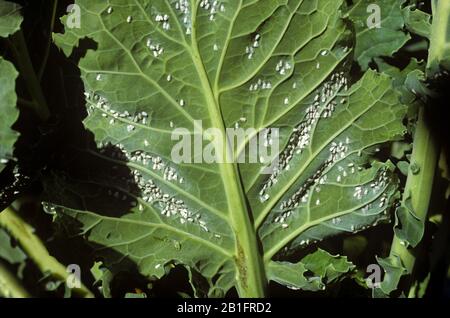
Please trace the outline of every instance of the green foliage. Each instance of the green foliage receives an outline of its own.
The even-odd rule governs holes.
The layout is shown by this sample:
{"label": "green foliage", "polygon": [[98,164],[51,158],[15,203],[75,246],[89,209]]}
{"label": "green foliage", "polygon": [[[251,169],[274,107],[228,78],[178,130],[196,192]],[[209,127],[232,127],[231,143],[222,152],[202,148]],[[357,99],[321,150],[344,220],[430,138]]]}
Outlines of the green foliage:
{"label": "green foliage", "polygon": [[[385,0],[374,2],[370,0],[357,0],[347,11],[348,16],[354,23],[356,33],[355,58],[363,70],[366,70],[373,58],[382,56],[387,57],[391,56],[404,46],[407,41],[411,38],[409,34],[403,30],[405,22],[402,12],[402,6],[406,0]],[[370,13],[377,17],[377,13],[381,19],[378,26],[368,27],[368,22],[373,22]],[[369,5],[375,5],[374,9],[370,9]]]}
{"label": "green foliage", "polygon": [[[0,108],[2,115],[0,118],[0,158],[12,158],[13,146],[19,134],[11,128],[18,118],[19,114],[16,104],[17,97],[15,91],[15,83],[18,73],[12,64],[4,59],[0,55]],[[20,12],[20,8],[18,5],[1,0],[0,3],[0,37],[7,37],[19,30],[22,19]],[[5,162],[0,162],[0,172],[4,163]]]}
{"label": "green foliage", "polygon": [[[53,180],[48,183],[47,193],[60,193],[50,206],[58,215],[73,218],[78,226],[75,231],[97,246],[111,267],[126,255],[144,276],[162,277],[168,264],[184,264],[207,279],[211,295],[224,295],[235,282],[235,277],[242,281],[253,271],[245,257],[251,253],[239,244],[256,226],[263,246],[263,271],[274,256],[279,258],[324,238],[343,232],[355,232],[386,219],[388,207],[397,188],[389,164],[372,162],[370,168],[363,168],[370,160],[374,146],[402,137],[404,128],[400,121],[406,112],[386,77],[369,72],[350,88],[346,63],[351,50],[347,46],[349,31],[339,16],[339,1],[321,1],[316,3],[292,1],[286,6],[272,1],[268,8],[260,3],[239,12],[239,3],[226,9],[226,14],[246,23],[220,26],[229,29],[228,37],[199,40],[216,24],[206,22],[209,17],[198,11],[198,21],[191,22],[198,37],[186,35],[185,27],[172,15],[172,28],[166,33],[154,25],[150,3],[131,6],[124,12],[107,13],[109,5],[100,6],[91,2],[78,2],[87,21],[81,29],[66,29],[65,35],[55,35],[56,43],[68,53],[80,39],[90,35],[98,45],[97,51],[89,51],[79,63],[88,97],[89,113],[83,124],[93,133],[97,146],[112,145],[120,148],[125,160],[117,160],[117,154],[91,154],[124,170],[129,169],[141,191],[137,193],[119,181],[105,179],[108,170],[89,173],[89,180],[72,183]],[[219,165],[175,165],[169,161],[172,148],[169,118],[175,127],[192,127],[201,113],[205,122],[203,128],[233,127],[238,117],[246,117],[244,128],[279,127],[285,129],[283,143],[287,145],[280,158],[287,157],[292,146],[298,153],[291,159],[282,159],[271,176],[261,175],[261,164],[242,165],[241,172],[246,199],[251,209],[233,210],[238,200],[228,188],[238,189],[242,186],[239,178],[230,179],[228,170]],[[89,190],[98,194],[92,201],[92,207],[108,201],[111,208],[122,200],[131,207],[124,214],[112,215],[84,205],[72,205],[74,194],[88,200],[84,191],[93,178],[99,181]],[[151,113],[148,125],[116,117],[113,113]],[[252,58],[239,55],[252,41],[255,28],[262,39]],[[272,83],[272,89],[252,93],[248,88],[262,78]],[[144,47],[148,38],[165,49],[157,58],[149,56],[149,48]],[[239,213],[254,215],[255,225],[244,226],[236,221]],[[269,72],[278,62],[287,65],[285,74]],[[310,122],[310,108],[319,99],[314,112],[325,118]],[[164,169],[174,169],[177,178],[170,182],[164,176]],[[271,17],[252,17],[250,12],[269,10]],[[173,13],[164,3],[151,3],[162,12]],[[154,186],[162,197],[146,191],[146,186]],[[302,147],[295,146],[300,138],[310,138]],[[297,36],[302,29],[313,30],[302,38]],[[161,158],[163,169],[154,166],[155,158]],[[123,37],[131,32],[139,41]],[[297,130],[306,135],[301,137],[291,131]],[[217,108],[222,110],[223,118],[218,118]],[[241,295],[249,295],[242,285]],[[245,149],[246,145],[238,144],[236,149]],[[185,100],[185,107],[178,105],[180,100]],[[113,63],[122,58],[121,66]],[[131,79],[130,86],[122,85]],[[214,52],[214,44],[221,48]]]}
{"label": "green foliage", "polygon": [[0,228],[0,257],[5,260],[12,264],[16,264],[21,263],[26,259],[26,255],[19,246],[13,246],[13,245],[11,241],[11,237],[5,230]]}
{"label": "green foliage", "polygon": [[[0,203],[12,204],[25,217],[18,217],[11,208],[0,220],[0,259],[15,265],[30,257],[46,282],[45,292],[61,296],[93,296],[110,297],[143,298],[159,294],[157,286],[182,269],[189,290],[175,290],[182,297],[225,297],[235,290],[241,297],[265,297],[273,284],[286,287],[292,295],[302,295],[302,291],[333,295],[333,288],[353,280],[366,295],[381,297],[407,295],[414,282],[416,256],[427,233],[427,217],[440,147],[425,121],[424,109],[441,95],[435,83],[445,74],[450,55],[442,31],[449,16],[435,13],[446,4],[434,0],[432,12],[411,0],[377,1],[381,20],[377,22],[376,9],[369,0],[282,0],[178,1],[154,0],[124,1],[75,0],[81,16],[80,28],[71,26],[76,10],[60,18],[61,28],[50,35],[56,59],[42,58],[37,76],[22,32],[7,40],[6,60],[0,57],[0,158],[6,164],[0,184]],[[79,252],[80,262],[92,281],[73,292],[63,286],[68,272],[51,254],[65,256],[60,247],[75,242],[92,253]],[[204,135],[203,146],[214,150],[215,162],[198,161],[203,154],[189,152],[185,163],[175,162],[173,130],[182,127],[182,140]],[[17,182],[23,170],[33,176],[34,187],[28,190],[46,213],[39,210],[38,222],[25,215]],[[19,6],[0,0],[0,36],[6,37],[19,30],[22,20]],[[265,139],[266,149],[278,138],[280,151],[251,163],[250,148],[257,139]],[[365,279],[366,266],[377,263],[384,269],[383,281],[369,292]],[[50,253],[27,223],[46,224],[52,222]],[[47,70],[49,79],[55,72],[61,75],[63,99],[37,79]],[[249,129],[247,137],[235,143],[226,136],[226,130],[234,128]],[[63,67],[66,62],[80,74],[64,76]],[[80,79],[82,90],[65,84],[68,78]],[[429,42],[430,47],[416,55],[417,45]],[[4,294],[24,294],[17,285]],[[0,275],[10,278],[11,274],[0,266]],[[73,90],[86,98],[80,101],[73,97]],[[225,162],[229,159],[246,158],[245,162]],[[19,246],[11,246],[12,237],[18,240]],[[16,97],[16,80],[20,88]]]}
{"label": "green foliage", "polygon": [[404,8],[403,12],[405,23],[405,25],[409,31],[413,33],[429,39],[431,31],[431,15],[418,9],[417,9],[415,5],[411,5]]}
{"label": "green foliage", "polygon": [[346,257],[333,256],[323,250],[320,249],[315,252],[306,256],[299,262],[295,264],[287,262],[271,262],[268,266],[268,275],[270,279],[284,285],[292,289],[300,289],[312,291],[324,290],[326,285],[335,281],[345,274],[352,270],[355,266],[350,262],[348,262]]}
{"label": "green foliage", "polygon": [[11,128],[17,119],[19,115],[18,109],[16,107],[16,101],[17,97],[15,91],[15,81],[18,74],[13,65],[9,62],[0,57],[0,108],[2,111],[2,115],[0,121],[0,125],[2,132],[0,136],[0,157],[5,158],[12,157],[13,147],[19,134]]}
{"label": "green foliage", "polygon": [[23,19],[20,13],[20,6],[14,3],[2,0],[0,3],[0,37],[7,37],[12,34],[19,30]]}

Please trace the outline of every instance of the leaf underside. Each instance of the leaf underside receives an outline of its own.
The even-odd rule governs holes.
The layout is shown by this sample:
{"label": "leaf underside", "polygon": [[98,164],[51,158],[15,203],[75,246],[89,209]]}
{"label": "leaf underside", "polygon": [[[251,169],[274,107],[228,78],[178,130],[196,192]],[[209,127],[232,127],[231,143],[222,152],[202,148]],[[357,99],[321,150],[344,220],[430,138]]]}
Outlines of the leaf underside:
{"label": "leaf underside", "polygon": [[[96,42],[97,50],[89,50],[79,64],[86,92],[87,116],[83,122],[87,131],[86,148],[76,150],[63,171],[53,173],[46,181],[47,201],[44,206],[48,212],[55,213],[72,234],[82,235],[93,245],[107,267],[125,269],[136,268],[145,276],[163,277],[171,264],[182,264],[188,268],[193,285],[198,286],[199,275],[206,282],[205,293],[211,296],[223,296],[250,268],[240,269],[239,231],[235,231],[231,221],[233,215],[225,189],[232,183],[244,191],[255,230],[262,247],[263,262],[268,278],[291,287],[313,289],[322,285],[304,277],[300,265],[287,262],[286,257],[309,245],[333,235],[356,232],[389,219],[389,205],[396,198],[397,182],[392,173],[393,165],[374,160],[374,154],[382,144],[401,138],[404,131],[402,121],[406,108],[401,105],[388,77],[369,71],[355,83],[348,74],[354,52],[352,32],[340,13],[341,0],[263,0],[203,2],[197,1],[126,1],[76,1],[82,11],[81,28],[66,28],[65,33],[53,35],[56,43],[68,56],[83,38],[89,38]],[[227,180],[219,163],[174,164],[171,160],[172,146],[171,133],[174,128],[187,128],[192,138],[195,120],[202,120],[202,129],[217,128],[216,112],[226,127],[255,128],[258,133],[267,128],[280,128],[280,160],[270,175],[260,173],[269,163],[238,164],[241,179]],[[337,268],[316,274],[331,282],[338,273],[345,273],[352,267],[336,264]],[[278,273],[298,270],[300,282],[296,285]],[[321,262],[329,263],[335,256],[319,254]],[[247,150],[247,141],[235,147],[236,152]]]}

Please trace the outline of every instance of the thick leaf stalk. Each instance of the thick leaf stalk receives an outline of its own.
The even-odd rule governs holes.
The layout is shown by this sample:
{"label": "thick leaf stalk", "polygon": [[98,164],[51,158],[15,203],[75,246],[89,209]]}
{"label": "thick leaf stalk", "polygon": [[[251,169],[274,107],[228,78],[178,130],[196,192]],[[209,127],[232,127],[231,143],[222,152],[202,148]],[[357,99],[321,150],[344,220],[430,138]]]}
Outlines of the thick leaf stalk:
{"label": "thick leaf stalk", "polygon": [[446,0],[432,0],[433,20],[431,31],[429,54],[427,66],[428,72],[428,77],[431,77],[435,75],[439,72],[441,66],[450,69],[450,1]]}
{"label": "thick leaf stalk", "polygon": [[[407,200],[411,200],[408,204],[411,208],[416,218],[423,224],[426,220],[432,192],[433,184],[439,153],[439,147],[436,139],[430,127],[430,123],[426,121],[426,110],[423,106],[420,110],[414,137],[413,151],[411,159],[411,163],[404,192],[403,200],[402,204],[407,205]],[[399,257],[406,274],[410,274],[405,284],[405,290],[411,283],[411,279],[416,261],[416,248],[408,248],[408,243],[396,235],[393,240],[390,253],[390,257]],[[401,225],[406,227],[406,224]]]}
{"label": "thick leaf stalk", "polygon": [[[235,181],[240,179],[236,164],[232,163],[226,163],[228,154],[233,151],[227,136],[223,135],[224,140],[215,148],[220,152],[218,156],[223,163],[219,164],[223,177],[224,187],[231,216],[231,222],[235,232],[236,238],[236,252],[235,259],[237,270],[237,286],[238,292],[241,297],[264,297],[266,281],[262,258],[258,250],[258,243],[254,229],[247,206],[243,189],[241,184]],[[226,131],[220,111],[217,92],[213,90],[207,76],[197,45],[193,43],[193,59],[199,72],[199,76],[208,102],[208,110],[214,126],[222,131]],[[225,149],[221,149],[220,145],[226,145]],[[195,35],[195,23],[193,23],[193,30]],[[194,9],[194,17],[197,13]]]}

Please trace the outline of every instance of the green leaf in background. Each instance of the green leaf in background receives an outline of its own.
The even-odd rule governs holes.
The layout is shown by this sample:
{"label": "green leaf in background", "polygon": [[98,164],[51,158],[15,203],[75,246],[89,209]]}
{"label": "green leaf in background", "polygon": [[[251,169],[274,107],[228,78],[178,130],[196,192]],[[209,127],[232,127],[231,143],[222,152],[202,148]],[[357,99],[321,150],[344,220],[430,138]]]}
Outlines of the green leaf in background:
{"label": "green leaf in background", "polygon": [[402,276],[407,274],[399,256],[395,255],[392,255],[386,258],[377,258],[377,261],[384,270],[384,276],[383,280],[380,284],[379,288],[373,288],[373,296],[376,298],[383,298],[389,296],[392,291],[396,290]]}
{"label": "green leaf in background", "polygon": [[[384,56],[391,56],[404,46],[410,38],[409,34],[403,31],[405,24],[402,7],[406,0],[383,0],[375,2],[371,0],[354,0],[353,5],[348,8],[347,14],[354,23],[356,34],[355,59],[359,64],[363,70],[366,70],[373,58]],[[379,11],[380,27],[368,27],[368,19],[372,21],[371,16]]]}
{"label": "green leaf in background", "polygon": [[350,271],[355,267],[351,262],[347,261],[347,257],[338,255],[334,256],[323,250],[319,249],[303,258],[298,263],[280,262],[273,261],[269,263],[268,270],[268,278],[291,289],[300,289],[312,291],[324,290],[328,284],[334,282]]}
{"label": "green leaf in background", "polygon": [[20,8],[21,8],[18,4],[2,0],[0,0],[0,37],[7,37],[12,34],[19,30],[23,19],[20,13]]}
{"label": "green leaf in background", "polygon": [[[71,233],[81,235],[95,248],[107,268],[137,269],[145,277],[163,277],[173,265],[181,264],[187,267],[196,293],[219,297],[235,286],[241,296],[262,296],[268,279],[272,278],[289,286],[304,286],[303,269],[311,270],[324,279],[323,283],[332,282],[352,268],[344,257],[334,257],[322,251],[307,256],[299,263],[285,261],[295,252],[330,236],[361,231],[389,219],[389,207],[397,197],[397,180],[393,174],[394,164],[379,161],[374,157],[383,144],[401,139],[405,131],[402,121],[405,111],[389,77],[368,70],[361,79],[353,79],[349,73],[353,50],[353,33],[341,16],[342,1],[331,0],[195,1],[126,1],[79,1],[82,18],[81,29],[66,27],[65,34],[54,34],[55,43],[69,55],[82,38],[89,38],[97,43],[97,50],[89,50],[79,64],[86,92],[88,115],[85,121],[87,149],[78,149],[60,172],[54,172],[46,181],[46,211],[55,214]],[[170,156],[175,143],[171,138],[173,128],[187,128],[187,137],[212,127],[221,131],[233,127],[254,128],[257,132],[232,149],[236,159],[265,128],[279,128],[281,151],[270,175],[261,172],[272,162],[232,164],[201,163],[176,165]],[[284,270],[292,276],[276,278]],[[220,159],[225,152],[215,144]],[[267,134],[267,145],[271,145],[271,137]]]}
{"label": "green leaf in background", "polygon": [[394,229],[395,235],[407,246],[416,247],[423,237],[424,231],[425,226],[422,220],[415,215],[411,205],[410,198],[407,198],[404,204],[397,209],[396,214],[396,223]]}
{"label": "green leaf in background", "polygon": [[408,112],[408,117],[416,117],[418,108],[428,97],[436,97],[435,93],[427,87],[425,75],[425,63],[414,58],[411,59],[409,64],[401,70],[398,68],[387,63],[381,58],[376,58],[375,61],[379,70],[393,78],[393,85],[400,94],[400,99],[403,104],[410,105]]}
{"label": "green leaf in background", "polygon": [[275,281],[292,289],[300,289],[312,291],[322,290],[326,288],[326,285],[335,281],[345,274],[352,270],[355,266],[350,262],[348,262],[346,257],[332,255],[323,250],[319,249],[303,258],[300,262],[294,264],[287,262],[271,262],[268,267],[268,275],[269,279]]}
{"label": "green leaf in background", "polygon": [[12,64],[0,57],[0,109],[2,113],[0,117],[0,166],[7,162],[8,159],[12,158],[13,147],[18,137],[18,132],[14,131],[11,127],[16,121],[19,115],[19,112],[16,106],[17,97],[15,91],[15,81],[18,75],[18,73]]}
{"label": "green leaf in background", "polygon": [[25,261],[27,257],[26,255],[19,246],[15,246],[12,244],[11,237],[4,229],[0,228],[0,258],[5,260],[12,264],[19,264]]}
{"label": "green leaf in background", "polygon": [[430,38],[431,26],[431,15],[422,11],[418,9],[413,5],[403,8],[403,14],[405,22],[406,28],[411,32],[419,35],[426,38]]}
{"label": "green leaf in background", "polygon": [[[2,170],[5,163],[12,158],[13,146],[18,137],[18,133],[11,128],[16,121],[19,115],[19,111],[16,107],[17,96],[15,90],[15,83],[18,73],[12,64],[4,59],[0,56],[0,109],[1,113],[0,120],[0,171]],[[20,14],[20,6],[13,3],[0,0],[0,37],[6,37],[18,31],[23,20]]]}

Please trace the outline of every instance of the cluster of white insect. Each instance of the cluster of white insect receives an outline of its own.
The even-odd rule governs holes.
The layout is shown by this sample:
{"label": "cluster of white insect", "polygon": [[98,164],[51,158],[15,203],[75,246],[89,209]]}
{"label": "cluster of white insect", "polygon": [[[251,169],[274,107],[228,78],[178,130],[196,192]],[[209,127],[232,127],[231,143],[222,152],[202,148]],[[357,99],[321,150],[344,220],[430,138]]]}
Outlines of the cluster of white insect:
{"label": "cluster of white insect", "polygon": [[[323,175],[324,167],[332,166],[332,160],[339,160],[342,156],[341,151],[345,149],[338,149],[339,145],[333,149],[335,149],[335,153],[331,154],[327,162],[313,177],[309,178],[301,188],[289,199],[281,203],[280,208],[282,212],[277,215],[274,221],[276,223],[280,223],[282,228],[286,228],[290,225],[285,221],[292,215],[292,211],[299,206],[300,202],[307,203],[310,192],[313,186],[317,192],[320,192],[320,184],[324,184],[327,179],[327,175]],[[372,196],[381,194],[376,204],[378,209],[385,207],[388,200],[388,196],[384,189],[390,180],[387,170],[383,169],[378,175],[377,178],[368,185],[355,186],[353,197],[359,200],[364,199],[364,196],[371,194]],[[361,208],[364,214],[373,208],[374,203],[370,203]],[[337,225],[341,222],[341,218],[337,217],[331,220],[332,225]],[[355,173],[354,165],[349,163],[350,173]],[[366,229],[364,228],[357,229],[354,225],[351,228],[352,233],[358,230]],[[339,172],[344,172],[346,168],[338,167]],[[320,199],[316,199],[315,205],[320,205]],[[382,213],[387,214],[386,208]]]}
{"label": "cluster of white insect", "polygon": [[200,214],[195,214],[190,211],[183,200],[177,199],[166,193],[163,193],[161,189],[156,186],[152,180],[145,180],[139,172],[134,171],[135,181],[139,186],[142,192],[144,201],[148,203],[157,202],[161,209],[161,215],[168,217],[178,217],[180,224],[191,223],[198,224],[204,231],[209,232],[206,222],[202,220]]}
{"label": "cluster of white insect", "polygon": [[113,125],[120,121],[125,122],[132,123],[127,125],[127,131],[131,132],[135,130],[135,124],[147,125],[149,114],[144,111],[131,114],[128,111],[120,112],[113,109],[107,99],[97,94],[89,92],[84,92],[85,96],[89,103],[88,112],[89,115],[92,115],[95,111],[99,110],[102,112],[101,116],[109,120],[109,124]]}
{"label": "cluster of white insect", "polygon": [[[349,173],[354,174],[357,168],[359,172],[360,170],[361,172],[362,168],[358,166],[356,169],[354,163],[349,163],[347,166],[347,170],[345,167],[339,166],[338,165],[338,170],[339,174],[336,177],[336,182],[339,183],[341,182],[343,178],[347,177]],[[346,142],[348,142],[348,140],[350,139],[346,138]]]}
{"label": "cluster of white insect", "polygon": [[[389,180],[389,177],[386,170],[383,170],[383,172],[379,174],[378,178],[371,183],[370,186],[357,186],[354,188],[354,192],[353,197],[357,199],[358,200],[362,200],[363,198],[371,193],[377,193],[382,190],[383,190]],[[386,198],[382,198],[379,204],[380,204],[379,208],[383,207],[386,202]]]}
{"label": "cluster of white insect", "polygon": [[175,4],[175,9],[181,13],[182,22],[186,30],[187,31],[185,31],[187,35],[190,35],[192,31],[192,25],[190,11],[189,1],[187,0],[178,0]]}
{"label": "cluster of white insect", "polygon": [[165,30],[169,30],[170,28],[169,16],[166,14],[157,14],[154,19],[155,21],[156,22],[161,24],[163,29]]}
{"label": "cluster of white insect", "polygon": [[146,42],[146,45],[152,53],[154,57],[158,57],[162,54],[164,53],[164,49],[161,44],[157,43],[154,43],[152,39],[150,38],[148,38]]}
{"label": "cluster of white insect", "polygon": [[[152,169],[156,171],[161,171],[164,179],[168,181],[175,181],[181,184],[184,182],[184,178],[180,177],[175,169],[167,164],[163,160],[160,156],[155,156],[149,153],[142,150],[139,150],[129,153],[122,144],[118,144],[114,147],[118,148],[120,153],[114,151],[111,155],[114,157],[118,157],[122,160],[133,162]],[[105,144],[101,143],[98,145],[101,150],[102,154],[103,153],[102,149],[110,149],[112,144],[108,143]]]}
{"label": "cluster of white insect", "polygon": [[225,12],[225,6],[221,1],[215,0],[202,0],[200,3],[200,8],[204,9],[204,10],[208,11],[209,16],[209,20],[212,21],[214,20],[216,15],[219,11],[221,12]]}
{"label": "cluster of white insect", "polygon": [[[157,203],[161,210],[161,215],[168,217],[178,217],[181,224],[189,222],[192,223],[200,223],[200,215],[198,214],[194,216],[192,212],[187,207],[183,200],[174,197],[164,192],[154,183],[152,179],[146,179],[138,170],[133,170],[134,183],[137,184],[141,192],[142,200],[147,203]],[[141,203],[139,207],[140,212],[145,208]],[[206,231],[208,230],[202,221],[202,228]]]}
{"label": "cluster of white insect", "polygon": [[[329,165],[327,162],[322,167],[315,172],[314,175],[307,179],[305,183],[288,199],[284,201],[280,204],[280,208],[282,212],[275,218],[274,222],[281,224],[281,228],[288,228],[289,224],[285,221],[292,215],[292,211],[298,207],[302,203],[307,203],[312,187],[317,184],[322,177],[323,173]],[[316,202],[316,204],[321,202]]]}
{"label": "cluster of white insect", "polygon": [[[329,81],[325,82],[322,87],[316,94],[312,103],[306,110],[304,119],[295,127],[288,143],[286,147],[279,156],[278,164],[274,169],[268,180],[266,182],[260,192],[260,199],[262,202],[267,201],[270,197],[267,192],[270,187],[277,182],[278,177],[284,170],[290,170],[290,163],[295,155],[300,155],[303,151],[310,143],[312,130],[320,118],[327,118],[331,116],[337,105],[335,99],[337,95],[342,89],[347,90],[347,81],[343,72],[339,72],[332,75]],[[333,143],[330,152],[333,154],[336,146],[342,147],[342,143],[339,145]],[[289,97],[285,97],[283,101],[285,105],[290,103]],[[347,145],[350,141],[346,139]]]}
{"label": "cluster of white insect", "polygon": [[378,210],[379,209],[384,208],[384,214],[387,214],[387,209],[388,197],[387,193],[383,193],[379,200],[372,202],[366,205],[362,208],[362,212],[363,214],[367,214],[372,210],[375,208]]}
{"label": "cluster of white insect", "polygon": [[[129,186],[134,184],[139,188],[143,203],[138,203],[132,200],[132,206],[137,206],[140,212],[144,211],[146,203],[158,206],[162,216],[178,218],[181,224],[190,223],[196,224],[205,231],[209,232],[206,222],[202,220],[200,214],[191,212],[186,205],[184,201],[164,192],[162,189],[155,184],[154,180],[143,176],[140,170],[133,169],[131,178],[127,178],[126,182]],[[160,171],[164,179],[168,181],[184,182],[175,169],[165,164],[160,156],[153,156],[143,151],[136,151],[131,153],[126,150],[123,144],[114,144],[108,143],[99,143],[100,153],[107,155],[116,160],[134,162],[144,167],[147,166],[156,171]],[[109,189],[108,195],[123,201],[129,200],[130,196],[121,191]]]}
{"label": "cluster of white insect", "polygon": [[286,75],[288,70],[292,69],[292,66],[290,62],[284,60],[280,60],[276,65],[275,70],[278,74],[282,75]]}
{"label": "cluster of white insect", "polygon": [[260,47],[261,35],[258,33],[254,35],[251,41],[251,44],[246,47],[245,49],[245,53],[248,59],[252,59],[254,54],[255,54],[256,49]]}
{"label": "cluster of white insect", "polygon": [[272,84],[270,81],[266,81],[261,79],[258,79],[256,82],[251,84],[249,88],[249,92],[250,91],[267,90],[272,89]]}
{"label": "cluster of white insect", "polygon": [[[339,92],[343,87],[346,92],[348,89],[348,79],[344,76],[344,72],[340,72],[332,75],[330,82],[325,83],[322,89],[321,93],[319,97],[322,104],[326,104],[325,108],[323,109],[322,116],[324,118],[332,117],[331,116],[334,111],[336,107],[338,102],[335,100],[337,92]],[[347,103],[345,98],[341,98],[339,102],[343,104]]]}

